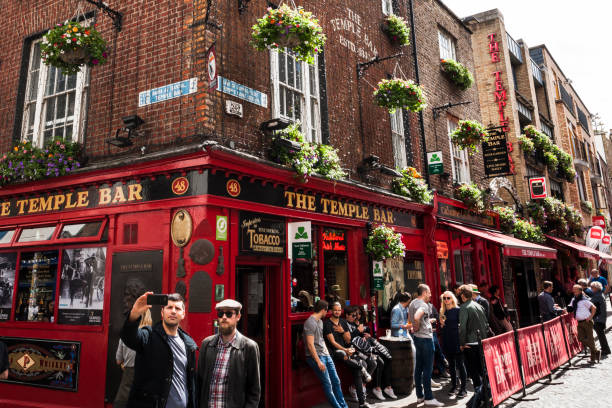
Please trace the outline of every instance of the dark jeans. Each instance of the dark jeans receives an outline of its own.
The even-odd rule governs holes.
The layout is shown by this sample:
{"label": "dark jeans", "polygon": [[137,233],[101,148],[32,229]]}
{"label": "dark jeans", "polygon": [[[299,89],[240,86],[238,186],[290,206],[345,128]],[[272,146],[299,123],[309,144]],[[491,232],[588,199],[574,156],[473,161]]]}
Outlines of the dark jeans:
{"label": "dark jeans", "polygon": [[468,374],[472,381],[474,388],[481,386],[482,382],[483,367],[482,366],[480,352],[479,347],[475,346],[472,346],[463,350],[463,355],[465,360],[465,364]]}
{"label": "dark jeans", "polygon": [[594,330],[596,333],[600,343],[600,347],[602,351],[602,354],[610,354],[611,351],[605,335],[605,323],[601,322],[595,322],[594,325]]}
{"label": "dark jeans", "polygon": [[311,368],[312,368],[322,384],[327,398],[333,408],[349,408],[345,401],[342,393],[341,384],[332,359],[328,356],[320,355],[319,358],[326,367],[326,371],[321,371],[312,357],[307,357],[306,361]]}
{"label": "dark jeans", "polygon": [[363,390],[363,386],[362,369],[365,368],[369,373],[374,371],[376,367],[376,362],[373,360],[367,360],[361,359],[355,356],[347,359],[342,358],[346,355],[343,352],[339,353],[334,353],[334,361],[337,363],[341,362],[343,364],[350,370],[353,377],[353,383],[355,387],[359,404],[362,405],[365,401],[365,394]]}
{"label": "dark jeans", "polygon": [[434,331],[433,335],[434,347],[435,354],[434,363],[435,368],[437,368],[438,372],[440,375],[444,373],[446,368],[444,364],[445,356],[440,346],[440,345],[437,334]]}
{"label": "dark jeans", "polygon": [[377,358],[377,365],[375,373],[374,382],[374,386],[384,388],[391,386],[391,359],[388,359],[382,356],[378,355]]}
{"label": "dark jeans", "polygon": [[451,378],[451,383],[453,388],[458,385],[457,376],[457,370],[459,374],[460,386],[461,391],[466,389],[467,374],[464,362],[464,358],[463,353],[459,352],[460,353],[447,353],[446,357],[449,363],[449,370]]}
{"label": "dark jeans", "polygon": [[415,378],[415,385],[417,398],[425,398],[425,400],[429,400],[433,399],[433,396],[431,388],[431,378],[433,367],[434,347],[433,338],[422,338],[414,336],[413,338],[416,351]]}

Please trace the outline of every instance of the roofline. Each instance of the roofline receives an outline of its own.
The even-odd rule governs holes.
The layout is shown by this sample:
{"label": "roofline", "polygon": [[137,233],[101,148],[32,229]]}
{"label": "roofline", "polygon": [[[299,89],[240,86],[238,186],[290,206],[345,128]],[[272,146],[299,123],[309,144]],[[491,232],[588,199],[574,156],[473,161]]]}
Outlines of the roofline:
{"label": "roofline", "polygon": [[464,23],[462,19],[457,16],[451,9],[440,0],[436,0],[442,7],[443,8],[465,29],[468,33],[473,34],[473,31]]}

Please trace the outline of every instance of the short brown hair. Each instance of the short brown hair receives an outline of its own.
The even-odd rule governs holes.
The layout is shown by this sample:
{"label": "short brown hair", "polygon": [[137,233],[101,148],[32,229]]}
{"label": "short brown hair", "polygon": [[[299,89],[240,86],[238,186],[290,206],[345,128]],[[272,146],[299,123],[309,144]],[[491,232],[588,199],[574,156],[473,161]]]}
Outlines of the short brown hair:
{"label": "short brown hair", "polygon": [[419,284],[417,288],[417,295],[420,296],[425,292],[428,290],[430,290],[429,286],[425,284]]}
{"label": "short brown hair", "polygon": [[464,296],[468,299],[471,299],[473,294],[472,285],[468,284],[464,284],[459,287],[459,294],[460,296]]}
{"label": "short brown hair", "polygon": [[543,281],[543,289],[547,289],[553,286],[553,283],[549,281]]}

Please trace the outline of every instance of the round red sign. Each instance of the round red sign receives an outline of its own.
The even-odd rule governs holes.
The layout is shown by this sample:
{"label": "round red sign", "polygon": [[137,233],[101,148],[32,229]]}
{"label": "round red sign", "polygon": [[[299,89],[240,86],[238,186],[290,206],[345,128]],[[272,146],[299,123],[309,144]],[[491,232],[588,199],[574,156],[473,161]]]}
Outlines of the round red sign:
{"label": "round red sign", "polygon": [[226,189],[228,194],[233,197],[236,197],[240,195],[241,189],[240,183],[236,180],[234,179],[230,179],[226,184]]}
{"label": "round red sign", "polygon": [[610,245],[610,244],[612,240],[610,235],[604,235],[604,237],[602,239],[602,243],[605,245]]}
{"label": "round red sign", "polygon": [[181,195],[187,192],[187,191],[189,187],[189,182],[187,178],[185,177],[179,177],[174,180],[173,181],[171,185],[172,192],[177,195]]}

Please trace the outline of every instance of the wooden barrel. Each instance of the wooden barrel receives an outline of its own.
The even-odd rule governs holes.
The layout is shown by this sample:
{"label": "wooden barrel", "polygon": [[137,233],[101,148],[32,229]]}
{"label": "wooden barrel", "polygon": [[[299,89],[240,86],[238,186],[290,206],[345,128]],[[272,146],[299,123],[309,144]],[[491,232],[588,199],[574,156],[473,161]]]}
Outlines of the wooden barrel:
{"label": "wooden barrel", "polygon": [[392,379],[392,386],[396,394],[410,395],[414,389],[415,348],[411,339],[400,341],[399,338],[387,338],[383,337],[378,340],[388,348],[392,356],[392,367],[391,371]]}

